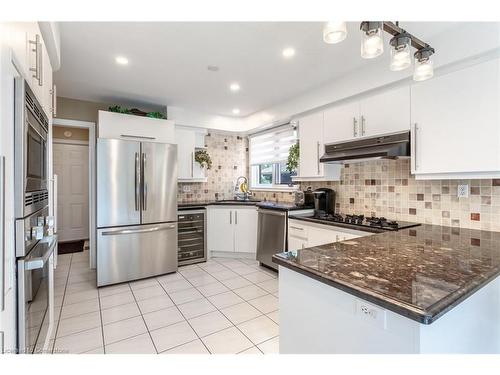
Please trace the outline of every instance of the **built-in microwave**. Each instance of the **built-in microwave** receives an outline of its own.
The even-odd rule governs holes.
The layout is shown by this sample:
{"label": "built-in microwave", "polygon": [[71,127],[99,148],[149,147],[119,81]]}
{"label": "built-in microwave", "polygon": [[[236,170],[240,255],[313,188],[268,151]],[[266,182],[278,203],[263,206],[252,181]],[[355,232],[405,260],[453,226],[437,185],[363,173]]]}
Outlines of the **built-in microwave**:
{"label": "built-in microwave", "polygon": [[48,204],[47,176],[48,168],[47,144],[49,120],[26,81],[21,78],[16,78],[14,88],[15,86],[15,180],[16,218],[23,218],[44,207]]}

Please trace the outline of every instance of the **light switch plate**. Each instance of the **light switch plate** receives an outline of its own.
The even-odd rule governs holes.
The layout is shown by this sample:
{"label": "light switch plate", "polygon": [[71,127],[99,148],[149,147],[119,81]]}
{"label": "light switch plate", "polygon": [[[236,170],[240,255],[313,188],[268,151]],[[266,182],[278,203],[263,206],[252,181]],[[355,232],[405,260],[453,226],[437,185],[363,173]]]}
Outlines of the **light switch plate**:
{"label": "light switch plate", "polygon": [[457,197],[462,198],[460,197],[467,198],[469,195],[469,185],[467,184],[461,184],[463,185],[458,185],[457,192]]}

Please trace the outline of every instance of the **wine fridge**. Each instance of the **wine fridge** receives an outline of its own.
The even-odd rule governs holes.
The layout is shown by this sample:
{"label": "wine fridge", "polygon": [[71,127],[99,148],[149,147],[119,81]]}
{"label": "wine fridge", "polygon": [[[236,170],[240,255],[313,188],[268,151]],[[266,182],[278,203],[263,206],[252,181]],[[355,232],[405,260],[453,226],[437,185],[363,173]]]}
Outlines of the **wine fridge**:
{"label": "wine fridge", "polygon": [[182,210],[178,211],[178,262],[179,266],[184,265],[202,262],[206,261],[206,209],[197,209],[195,210]]}

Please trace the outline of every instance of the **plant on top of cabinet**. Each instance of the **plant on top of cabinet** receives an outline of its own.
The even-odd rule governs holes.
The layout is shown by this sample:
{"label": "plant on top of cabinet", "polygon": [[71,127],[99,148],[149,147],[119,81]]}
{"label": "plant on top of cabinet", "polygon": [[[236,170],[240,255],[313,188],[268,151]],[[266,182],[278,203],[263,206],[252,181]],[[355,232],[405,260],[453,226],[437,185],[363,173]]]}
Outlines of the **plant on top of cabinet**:
{"label": "plant on top of cabinet", "polygon": [[167,116],[160,112],[159,111],[147,112],[142,111],[136,108],[128,109],[130,108],[123,108],[119,105],[115,105],[115,106],[110,107],[109,106],[108,111],[117,113],[134,115],[138,116],[154,118],[159,119],[167,119]]}
{"label": "plant on top of cabinet", "polygon": [[212,161],[210,156],[206,150],[197,150],[195,153],[195,160],[202,168],[211,169],[212,165]]}
{"label": "plant on top of cabinet", "polygon": [[289,152],[287,161],[286,168],[290,173],[295,172],[298,168],[300,153],[300,147],[298,141],[297,143],[293,145],[289,148]]}

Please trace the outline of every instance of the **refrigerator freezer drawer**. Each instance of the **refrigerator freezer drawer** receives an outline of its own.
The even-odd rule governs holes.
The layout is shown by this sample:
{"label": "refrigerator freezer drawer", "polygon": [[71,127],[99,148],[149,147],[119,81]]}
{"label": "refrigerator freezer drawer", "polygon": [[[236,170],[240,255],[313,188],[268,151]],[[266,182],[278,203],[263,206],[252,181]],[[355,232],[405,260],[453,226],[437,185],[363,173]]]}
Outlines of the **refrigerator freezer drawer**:
{"label": "refrigerator freezer drawer", "polygon": [[145,278],[177,271],[177,223],[171,223],[98,229],[97,234],[97,285],[101,286]]}

